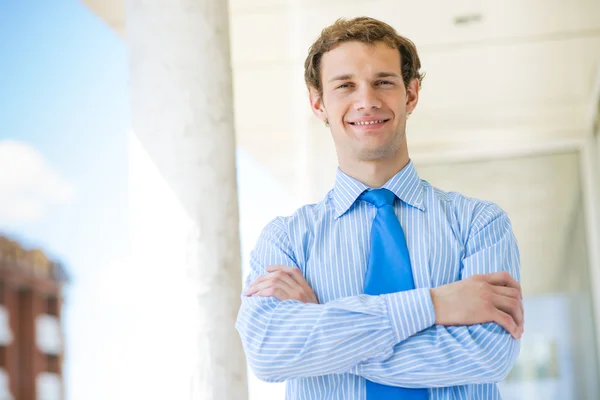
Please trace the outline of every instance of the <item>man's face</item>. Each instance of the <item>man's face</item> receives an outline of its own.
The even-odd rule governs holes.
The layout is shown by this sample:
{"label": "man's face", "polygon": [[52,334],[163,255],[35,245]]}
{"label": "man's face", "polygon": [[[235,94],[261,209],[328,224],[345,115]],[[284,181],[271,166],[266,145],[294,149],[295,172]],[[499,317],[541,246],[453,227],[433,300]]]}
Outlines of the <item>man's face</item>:
{"label": "man's face", "polygon": [[371,161],[395,156],[401,147],[406,145],[405,132],[407,113],[412,112],[418,100],[418,81],[414,79],[407,90],[402,79],[399,52],[383,43],[372,45],[355,42],[346,42],[324,54],[321,63],[321,79],[324,93],[321,98],[311,89],[311,103],[313,111],[323,121],[328,120],[340,162]]}

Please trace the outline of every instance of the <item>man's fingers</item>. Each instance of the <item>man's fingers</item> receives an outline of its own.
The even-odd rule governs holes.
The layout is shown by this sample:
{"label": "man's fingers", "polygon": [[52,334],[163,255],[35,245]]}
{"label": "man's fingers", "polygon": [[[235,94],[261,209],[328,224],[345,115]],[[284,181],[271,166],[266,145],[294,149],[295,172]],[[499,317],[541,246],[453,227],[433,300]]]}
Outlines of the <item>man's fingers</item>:
{"label": "man's fingers", "polygon": [[298,289],[297,287],[298,285],[294,279],[287,273],[279,270],[275,270],[275,272],[270,272],[269,274],[263,275],[256,279],[248,288],[245,295],[252,295],[261,290],[274,285],[279,285],[283,288],[290,289]]}
{"label": "man's fingers", "polygon": [[508,332],[516,339],[520,339],[520,334],[517,325],[514,320],[512,316],[499,309],[496,309],[493,316],[493,321],[497,323],[501,326]]}
{"label": "man's fingers", "polygon": [[271,276],[267,279],[265,279],[259,282],[257,281],[251,284],[246,291],[246,295],[248,296],[252,295],[261,290],[265,289],[269,287],[279,286],[283,289],[291,289],[290,284],[295,285],[295,284],[291,278],[286,278],[288,279],[276,277]]}
{"label": "man's fingers", "polygon": [[293,268],[293,269],[289,271],[289,276],[301,287],[306,290],[308,290],[312,291],[312,289],[304,277],[301,271],[297,268]]}
{"label": "man's fingers", "polygon": [[491,273],[483,275],[483,278],[489,283],[496,286],[505,286],[513,288],[521,291],[521,286],[509,273],[505,271]]}
{"label": "man's fingers", "polygon": [[516,334],[519,338],[523,331],[523,327],[524,321],[523,313],[521,305],[521,301],[514,298],[500,295],[495,295],[493,299],[493,303],[495,307],[510,316],[515,324],[515,331],[508,331],[512,334]]}
{"label": "man's fingers", "polygon": [[264,279],[260,281],[258,279],[250,285],[249,286],[246,292],[246,295],[249,296],[254,294],[261,290],[269,287],[272,286],[272,281],[269,279]]}
{"label": "man's fingers", "polygon": [[523,299],[522,292],[518,289],[512,287],[504,286],[498,286],[492,285],[491,288],[495,294],[518,300],[518,309],[514,312],[518,312],[520,320],[517,322],[522,333],[524,329],[524,314]]}
{"label": "man's fingers", "polygon": [[254,285],[256,285],[270,279],[272,279],[272,276],[269,274],[264,274],[266,275],[261,275],[250,285],[248,286],[250,287]]}
{"label": "man's fingers", "polygon": [[517,289],[501,286],[497,286],[491,285],[491,289],[495,294],[512,298],[519,300],[519,306],[520,314],[522,317],[522,322],[520,326],[522,330],[524,327],[524,312],[523,301],[522,293]]}
{"label": "man's fingers", "polygon": [[280,290],[285,293],[291,294],[295,290],[288,283],[282,280],[278,279],[269,279],[261,282],[250,285],[246,293],[247,296],[252,296],[270,289],[276,290]]}
{"label": "man's fingers", "polygon": [[282,266],[277,265],[275,266],[270,266],[265,268],[269,272],[283,271],[289,274],[290,277],[300,286],[304,289],[310,289],[312,292],[312,289],[302,274],[300,269],[296,267]]}
{"label": "man's fingers", "polygon": [[282,273],[278,275],[273,279],[283,283],[287,291],[288,288],[289,289],[298,290],[299,288],[297,283],[289,274],[285,273]]}
{"label": "man's fingers", "polygon": [[262,289],[255,293],[256,296],[267,297],[274,297],[278,300],[283,301],[293,297],[287,292],[285,288],[275,286],[271,286],[266,288]]}
{"label": "man's fingers", "polygon": [[[318,300],[313,290],[303,276],[299,268],[277,265],[266,267],[267,274],[259,277],[251,284],[248,287],[245,293],[246,296],[272,296],[280,300],[294,299],[304,302],[310,302],[318,304]],[[278,293],[276,295],[269,293]]]}
{"label": "man's fingers", "polygon": [[507,286],[515,288],[520,290],[520,285],[508,272],[504,271],[499,271],[501,272],[496,272],[482,275],[485,280],[489,283],[493,285],[502,286]]}
{"label": "man's fingers", "polygon": [[522,293],[517,289],[511,287],[503,286],[496,286],[492,285],[491,290],[495,293],[503,296],[515,298],[515,299],[522,300]]}
{"label": "man's fingers", "polygon": [[267,266],[266,268],[267,272],[284,271],[289,273],[294,271],[295,270],[300,270],[296,267],[285,266],[279,265],[276,265],[272,266]]}

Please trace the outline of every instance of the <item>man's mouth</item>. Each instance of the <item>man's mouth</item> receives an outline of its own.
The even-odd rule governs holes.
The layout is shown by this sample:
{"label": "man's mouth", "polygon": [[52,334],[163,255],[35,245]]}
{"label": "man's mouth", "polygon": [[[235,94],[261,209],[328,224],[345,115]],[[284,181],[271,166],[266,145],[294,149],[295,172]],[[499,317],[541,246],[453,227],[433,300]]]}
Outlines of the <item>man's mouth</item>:
{"label": "man's mouth", "polygon": [[362,121],[350,122],[351,125],[358,126],[364,126],[380,124],[387,122],[390,119],[379,119],[381,120]]}

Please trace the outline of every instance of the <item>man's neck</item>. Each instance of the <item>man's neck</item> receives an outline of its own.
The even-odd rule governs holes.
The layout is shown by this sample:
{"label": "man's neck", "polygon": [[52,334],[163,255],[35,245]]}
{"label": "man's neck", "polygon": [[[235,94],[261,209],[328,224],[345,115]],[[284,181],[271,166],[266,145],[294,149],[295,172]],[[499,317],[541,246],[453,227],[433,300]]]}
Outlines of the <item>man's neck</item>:
{"label": "man's neck", "polygon": [[351,163],[344,163],[340,162],[339,169],[347,175],[372,188],[379,188],[381,187],[408,164],[410,160],[407,153],[405,156],[384,160],[366,161]]}

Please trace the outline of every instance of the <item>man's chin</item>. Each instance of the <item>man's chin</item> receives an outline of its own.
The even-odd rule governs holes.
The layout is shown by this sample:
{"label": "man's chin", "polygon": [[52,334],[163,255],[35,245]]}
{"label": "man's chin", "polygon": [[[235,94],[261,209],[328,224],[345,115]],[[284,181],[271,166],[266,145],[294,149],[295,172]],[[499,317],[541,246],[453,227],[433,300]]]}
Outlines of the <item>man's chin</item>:
{"label": "man's chin", "polygon": [[382,146],[370,148],[361,148],[358,152],[357,157],[362,161],[375,161],[390,158],[394,156],[397,152],[397,149],[390,145],[385,145],[387,146]]}

